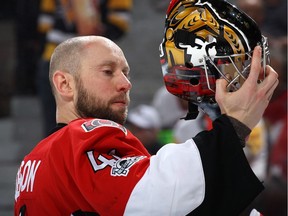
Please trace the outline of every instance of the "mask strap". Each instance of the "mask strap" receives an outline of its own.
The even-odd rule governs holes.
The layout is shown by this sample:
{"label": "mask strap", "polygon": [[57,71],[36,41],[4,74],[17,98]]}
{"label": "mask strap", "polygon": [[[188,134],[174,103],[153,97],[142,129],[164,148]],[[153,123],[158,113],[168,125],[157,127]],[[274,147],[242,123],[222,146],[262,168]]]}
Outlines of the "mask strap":
{"label": "mask strap", "polygon": [[189,101],[188,104],[188,112],[186,116],[180,119],[188,120],[191,120],[196,119],[199,113],[198,108],[198,106],[193,103]]}

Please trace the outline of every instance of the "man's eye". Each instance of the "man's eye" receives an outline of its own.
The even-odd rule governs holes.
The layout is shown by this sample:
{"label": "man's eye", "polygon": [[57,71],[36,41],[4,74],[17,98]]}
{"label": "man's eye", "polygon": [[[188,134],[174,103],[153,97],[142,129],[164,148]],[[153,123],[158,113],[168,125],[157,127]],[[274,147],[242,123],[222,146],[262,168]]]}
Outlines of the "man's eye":
{"label": "man's eye", "polygon": [[103,72],[107,75],[112,75],[113,73],[113,71],[111,70],[104,70]]}

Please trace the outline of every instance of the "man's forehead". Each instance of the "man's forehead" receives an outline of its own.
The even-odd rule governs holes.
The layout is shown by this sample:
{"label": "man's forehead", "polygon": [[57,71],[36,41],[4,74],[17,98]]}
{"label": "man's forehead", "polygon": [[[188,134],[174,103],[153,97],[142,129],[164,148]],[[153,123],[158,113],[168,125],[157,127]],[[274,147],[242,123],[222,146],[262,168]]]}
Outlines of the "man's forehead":
{"label": "man's forehead", "polygon": [[84,53],[86,50],[89,54],[103,56],[103,54],[107,55],[111,54],[112,55],[117,55],[121,56],[124,55],[120,47],[113,42],[109,40],[93,40],[84,44]]}

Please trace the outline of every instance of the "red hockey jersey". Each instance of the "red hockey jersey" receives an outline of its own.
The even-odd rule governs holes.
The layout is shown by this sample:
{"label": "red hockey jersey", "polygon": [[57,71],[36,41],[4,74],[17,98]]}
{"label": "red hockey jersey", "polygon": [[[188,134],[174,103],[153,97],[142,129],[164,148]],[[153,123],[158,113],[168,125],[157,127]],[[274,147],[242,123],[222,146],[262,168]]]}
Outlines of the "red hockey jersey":
{"label": "red hockey jersey", "polygon": [[204,198],[205,188],[204,175],[199,152],[192,138],[183,144],[167,144],[155,156],[151,156],[137,138],[130,133],[126,128],[112,121],[97,119],[81,119],[73,121],[66,126],[51,135],[39,143],[30,154],[25,157],[21,164],[17,174],[15,197],[15,215],[80,215],[84,212],[94,215],[108,216],[127,215],[186,215],[201,204]]}
{"label": "red hockey jersey", "polygon": [[120,215],[146,216],[173,215],[178,216],[239,215],[263,189],[263,185],[257,178],[250,167],[243,151],[242,146],[229,118],[223,115],[214,121],[212,130],[203,132],[181,144],[168,144],[162,147],[155,156],[150,156],[140,141],[122,126],[112,121],[100,119],[81,119],[75,120],[52,134],[37,145],[32,152],[25,157],[21,164],[16,177],[15,204],[15,216],[70,215],[78,216],[87,215],[115,216]]}

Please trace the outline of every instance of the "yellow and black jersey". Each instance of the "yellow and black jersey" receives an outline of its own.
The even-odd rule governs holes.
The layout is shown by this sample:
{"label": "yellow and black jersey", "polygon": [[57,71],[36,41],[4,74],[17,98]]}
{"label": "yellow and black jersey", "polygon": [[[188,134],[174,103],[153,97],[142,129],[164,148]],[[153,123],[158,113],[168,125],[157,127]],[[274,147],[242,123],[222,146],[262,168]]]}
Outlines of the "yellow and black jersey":
{"label": "yellow and black jersey", "polygon": [[[45,40],[44,51],[42,56],[45,60],[49,60],[53,51],[59,43],[67,39],[78,35],[76,24],[75,8],[76,0],[41,0],[40,7],[40,12],[38,20],[38,29],[41,34],[45,35]],[[99,22],[103,25],[105,30],[102,35],[111,39],[112,40],[116,40],[123,36],[129,30],[130,16],[130,12],[132,8],[132,0],[86,0],[81,2],[84,14],[97,13],[99,20],[95,20],[95,23]]]}

